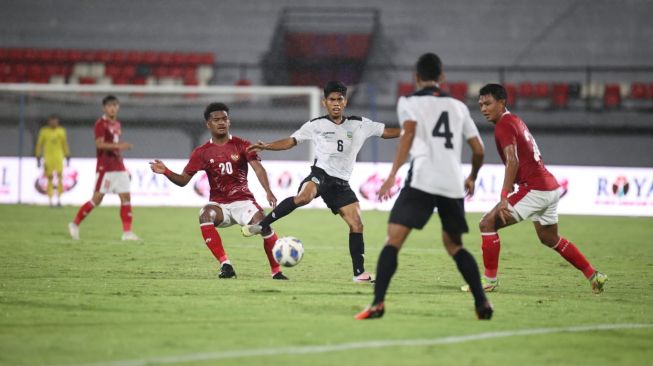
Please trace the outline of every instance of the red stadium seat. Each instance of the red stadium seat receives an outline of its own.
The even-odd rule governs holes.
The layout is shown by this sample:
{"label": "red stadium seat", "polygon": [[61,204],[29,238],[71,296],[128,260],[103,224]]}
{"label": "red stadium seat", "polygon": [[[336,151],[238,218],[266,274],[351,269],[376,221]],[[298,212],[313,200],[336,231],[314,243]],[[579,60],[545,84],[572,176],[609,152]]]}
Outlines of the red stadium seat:
{"label": "red stadium seat", "polygon": [[535,89],[532,83],[530,82],[520,82],[518,86],[518,96],[521,98],[529,98],[533,97],[535,93]]}
{"label": "red stadium seat", "polygon": [[91,77],[80,77],[79,80],[79,84],[85,85],[94,84],[95,84],[96,80],[95,78]]}
{"label": "red stadium seat", "polygon": [[552,105],[557,108],[565,108],[568,106],[569,98],[569,85],[566,83],[553,83],[552,100]]}
{"label": "red stadium seat", "polygon": [[648,90],[648,94],[649,98],[653,99],[653,83],[649,83],[647,88]]}
{"label": "red stadium seat", "polygon": [[38,60],[39,50],[37,49],[26,49],[23,54],[23,60],[30,63],[40,61]]}
{"label": "red stadium seat", "polygon": [[62,65],[57,63],[49,63],[44,65],[44,69],[45,73],[48,77],[56,75],[60,75],[63,76],[64,74],[64,69]]}
{"label": "red stadium seat", "polygon": [[127,54],[126,59],[126,63],[128,63],[134,65],[142,63],[143,59],[143,55],[141,52],[137,51],[129,51]]}
{"label": "red stadium seat", "polygon": [[359,59],[365,59],[368,55],[370,43],[370,34],[347,34],[345,42],[346,44],[346,53],[349,57]]}
{"label": "red stadium seat", "polygon": [[16,75],[19,77],[26,77],[28,73],[28,69],[27,65],[23,63],[18,63],[20,64],[15,64],[12,68],[12,74]]}
{"label": "red stadium seat", "polygon": [[0,62],[9,62],[9,49],[4,48],[0,48]]}
{"label": "red stadium seat", "polygon": [[287,33],[285,39],[285,43],[286,55],[293,57],[310,57],[313,55],[314,45],[314,34],[310,33]]}
{"label": "red stadium seat", "polygon": [[178,66],[185,66],[190,63],[189,60],[189,54],[178,52],[174,52],[176,53],[172,53],[171,58],[172,56],[171,64]]}
{"label": "red stadium seat", "polygon": [[507,95],[507,100],[506,102],[507,106],[514,106],[516,102],[517,98],[517,88],[516,84],[508,83],[504,85]]}
{"label": "red stadium seat", "polygon": [[82,61],[82,57],[83,57],[82,51],[78,50],[68,50],[68,54],[67,56],[68,58],[67,62],[72,63],[77,63]]}
{"label": "red stadium seat", "polygon": [[251,80],[243,78],[239,79],[235,82],[236,87],[237,86],[251,86],[252,84]]}
{"label": "red stadium seat", "polygon": [[81,51],[81,60],[82,62],[86,62],[88,63],[97,61],[98,57],[98,52],[94,50],[85,50]]}
{"label": "red stadium seat", "polygon": [[170,52],[160,52],[159,55],[159,63],[163,65],[170,66],[174,65],[173,64],[173,59],[174,53]]}
{"label": "red stadium seat", "polygon": [[112,63],[113,61],[113,53],[112,51],[104,50],[101,50],[97,51],[97,62],[101,62],[107,64]]}
{"label": "red stadium seat", "polygon": [[457,82],[453,83],[449,83],[449,93],[452,97],[461,101],[465,101],[468,89],[468,87],[467,83],[463,82]]}
{"label": "red stadium seat", "polygon": [[125,51],[119,50],[115,50],[111,52],[111,54],[110,58],[112,63],[118,64],[122,64],[126,62],[127,60],[127,54]]}
{"label": "red stadium seat", "polygon": [[148,51],[143,53],[142,62],[149,65],[153,65],[158,63],[159,61],[159,53],[157,52],[152,51]]}
{"label": "red stadium seat", "polygon": [[24,49],[16,48],[12,48],[8,50],[8,61],[12,62],[13,63],[21,63],[25,62],[24,56],[25,52],[25,50]]}
{"label": "red stadium seat", "polygon": [[213,53],[201,53],[200,56],[200,64],[207,65],[214,65],[215,63],[215,57]]}
{"label": "red stadium seat", "polygon": [[550,88],[548,83],[542,82],[540,82],[535,84],[534,91],[534,97],[539,98],[548,98],[550,95]]}
{"label": "red stadium seat", "polygon": [[45,63],[53,62],[54,60],[54,50],[52,49],[42,49],[37,51],[37,55],[36,58],[38,62]]}
{"label": "red stadium seat", "polygon": [[605,108],[619,108],[621,104],[621,99],[620,86],[617,84],[608,84],[604,86],[603,104]]}
{"label": "red stadium seat", "polygon": [[405,96],[411,94],[415,91],[415,87],[414,83],[410,82],[399,82],[397,86],[397,97]]}
{"label": "red stadium seat", "polygon": [[630,93],[630,98],[635,99],[645,99],[649,98],[648,91],[646,84],[640,82],[636,82],[631,84]]}

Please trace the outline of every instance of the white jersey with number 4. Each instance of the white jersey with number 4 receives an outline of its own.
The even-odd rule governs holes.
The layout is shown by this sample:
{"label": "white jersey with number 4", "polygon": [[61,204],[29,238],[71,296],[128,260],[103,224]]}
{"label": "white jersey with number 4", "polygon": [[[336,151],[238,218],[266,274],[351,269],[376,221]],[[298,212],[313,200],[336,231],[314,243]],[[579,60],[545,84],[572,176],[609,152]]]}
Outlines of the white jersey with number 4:
{"label": "white jersey with number 4", "polygon": [[397,109],[399,120],[402,127],[405,121],[416,121],[416,134],[410,152],[412,158],[411,167],[406,180],[406,184],[411,187],[432,194],[440,195],[450,198],[464,198],[464,178],[461,165],[462,148],[468,139],[479,135],[478,130],[471,117],[468,108],[461,101],[447,96],[442,96],[438,88],[425,88],[409,96],[401,97],[398,102]]}
{"label": "white jersey with number 4", "polygon": [[363,117],[352,116],[344,117],[342,124],[337,124],[329,119],[328,116],[322,116],[307,122],[298,130],[291,135],[299,143],[306,141],[313,141],[315,148],[315,165],[325,171],[328,175],[349,181],[357,155],[368,137],[382,135],[385,127],[383,123],[375,122]]}

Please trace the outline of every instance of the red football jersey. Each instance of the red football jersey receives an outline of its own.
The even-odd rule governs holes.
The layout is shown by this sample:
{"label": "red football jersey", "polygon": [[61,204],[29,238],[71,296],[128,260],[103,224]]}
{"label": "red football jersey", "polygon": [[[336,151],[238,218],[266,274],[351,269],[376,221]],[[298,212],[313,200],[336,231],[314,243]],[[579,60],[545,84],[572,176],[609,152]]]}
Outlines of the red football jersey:
{"label": "red football jersey", "polygon": [[184,173],[193,176],[198,170],[204,170],[209,180],[210,190],[210,201],[220,203],[228,203],[245,200],[256,201],[248,186],[247,176],[248,172],[248,161],[261,160],[256,152],[247,152],[246,148],[250,145],[250,142],[231,135],[229,141],[223,145],[214,144],[212,140],[194,150],[191,155],[188,163],[184,169]]}
{"label": "red football jersey", "polygon": [[515,182],[521,187],[533,190],[550,191],[558,188],[559,184],[555,178],[546,168],[542,160],[541,154],[535,141],[524,122],[520,118],[513,114],[509,113],[505,113],[496,124],[494,132],[496,145],[501,159],[505,164],[504,147],[511,145],[515,145],[519,164]]}
{"label": "red football jersey", "polygon": [[[119,149],[105,150],[96,149],[97,162],[96,167],[96,172],[122,171],[126,171],[121,153]],[[95,140],[102,138],[104,142],[111,143],[118,143],[121,135],[121,125],[119,121],[110,121],[103,116],[95,122]]]}

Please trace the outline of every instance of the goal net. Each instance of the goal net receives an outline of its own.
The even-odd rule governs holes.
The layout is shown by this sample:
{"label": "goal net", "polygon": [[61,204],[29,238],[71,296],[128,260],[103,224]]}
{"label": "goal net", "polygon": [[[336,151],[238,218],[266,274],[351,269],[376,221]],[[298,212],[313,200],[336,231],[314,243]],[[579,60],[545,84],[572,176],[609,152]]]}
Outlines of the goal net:
{"label": "goal net", "polygon": [[[262,140],[267,142],[287,137],[309,119],[317,117],[320,111],[320,89],[313,87],[218,86],[135,86],[89,85],[9,84],[0,84],[0,203],[42,203],[48,200],[42,193],[45,183],[41,170],[36,167],[34,151],[39,129],[44,125],[48,116],[54,114],[60,117],[61,125],[66,129],[73,162],[67,170],[62,183],[67,191],[73,190],[72,184],[81,186],[86,201],[92,192],[95,168],[94,123],[102,114],[102,99],[108,94],[114,95],[121,101],[118,117],[122,124],[121,140],[134,144],[133,149],[123,154],[134,181],[142,179],[137,189],[150,196],[157,196],[167,184],[147,173],[147,160],[156,159],[171,161],[172,166],[180,170],[194,148],[206,142],[210,137],[205,125],[203,114],[204,108],[211,102],[223,102],[230,107],[231,134],[254,142]],[[311,144],[303,144],[290,150],[271,154],[262,153],[264,160],[298,161],[304,164],[311,159]],[[79,199],[63,199],[64,203],[76,204]]]}

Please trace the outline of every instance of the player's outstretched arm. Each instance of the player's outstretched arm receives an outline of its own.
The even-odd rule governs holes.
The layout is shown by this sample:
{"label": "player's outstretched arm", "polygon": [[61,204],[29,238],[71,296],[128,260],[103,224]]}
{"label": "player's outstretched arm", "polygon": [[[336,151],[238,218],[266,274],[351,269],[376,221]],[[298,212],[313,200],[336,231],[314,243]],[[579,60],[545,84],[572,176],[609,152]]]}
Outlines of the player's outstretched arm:
{"label": "player's outstretched arm", "polygon": [[477,178],[478,173],[483,163],[484,157],[484,147],[481,139],[477,135],[467,140],[468,143],[472,151],[472,156],[471,163],[472,169],[469,175],[465,180],[464,184],[467,195],[469,197],[473,196],[475,189],[475,182]]}
{"label": "player's outstretched arm", "polygon": [[260,183],[264,190],[265,190],[268,202],[272,208],[276,208],[277,201],[276,197],[271,190],[269,184],[267,173],[260,161],[256,160],[251,160],[249,163],[256,175]]}
{"label": "player's outstretched arm", "polygon": [[265,150],[278,151],[287,150],[292,148],[297,145],[295,138],[289,137],[284,139],[278,140],[271,143],[266,143],[259,140],[256,144],[253,144],[247,147],[247,153],[252,151],[259,152]]}
{"label": "player's outstretched arm", "polygon": [[177,174],[169,170],[162,161],[158,160],[153,160],[155,161],[150,162],[150,167],[153,172],[157,174],[162,174],[166,176],[171,182],[177,185],[182,187],[188,184],[192,177],[185,173]]}
{"label": "player's outstretched arm", "polygon": [[395,183],[396,174],[399,169],[404,163],[408,157],[416,132],[416,121],[407,120],[403,124],[403,128],[391,170],[387,178],[379,190],[379,197],[382,199],[388,198],[387,194]]}
{"label": "player's outstretched arm", "polygon": [[401,133],[401,129],[399,128],[391,128],[385,127],[383,133],[381,136],[381,138],[388,139],[395,138],[399,137]]}

